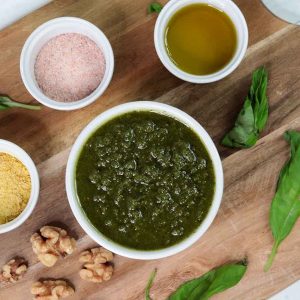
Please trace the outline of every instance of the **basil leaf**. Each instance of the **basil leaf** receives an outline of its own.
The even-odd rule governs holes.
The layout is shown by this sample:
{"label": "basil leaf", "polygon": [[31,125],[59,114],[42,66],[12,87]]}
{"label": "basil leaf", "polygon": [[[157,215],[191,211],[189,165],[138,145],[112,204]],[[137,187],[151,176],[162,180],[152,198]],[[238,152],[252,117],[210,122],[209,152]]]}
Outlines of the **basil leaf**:
{"label": "basil leaf", "polygon": [[201,293],[205,292],[208,288],[212,281],[213,276],[215,272],[216,271],[212,270],[211,271],[198,278],[189,281],[181,285],[168,299],[169,300],[174,300],[189,299],[186,297],[191,297],[191,296],[193,292],[197,293]]}
{"label": "basil leaf", "polygon": [[245,274],[247,267],[245,263],[246,262],[241,262],[237,264],[226,265],[216,269],[213,282],[211,284],[204,294],[202,295],[201,299],[208,299],[214,295],[232,287],[239,283],[239,282]]}
{"label": "basil leaf", "polygon": [[148,12],[149,14],[154,13],[158,13],[162,10],[163,6],[163,5],[157,2],[155,2],[151,3],[148,7]]}
{"label": "basil leaf", "polygon": [[193,280],[187,282],[180,286],[167,300],[204,300],[208,299],[214,295],[234,286],[241,280],[245,273],[248,265],[244,261],[233,264],[228,264],[212,270],[208,272],[202,276]]}
{"label": "basil leaf", "polygon": [[249,95],[248,97],[251,99],[252,104],[254,103],[253,109],[254,109],[255,126],[258,132],[261,133],[267,123],[269,106],[268,108],[267,87],[268,75],[265,69],[262,67],[253,72],[252,84],[250,88]]}
{"label": "basil leaf", "polygon": [[295,223],[300,216],[300,133],[296,131],[287,131],[284,136],[291,146],[291,153],[290,158],[280,172],[276,193],[272,201],[270,212],[270,224],[274,240],[274,244],[270,255],[264,269],[266,272],[270,269],[280,244],[290,233]]}
{"label": "basil leaf", "polygon": [[242,109],[239,114],[235,123],[234,127],[223,139],[222,144],[229,147],[245,148],[253,146],[257,140],[257,134],[253,129],[255,126],[254,114],[252,106],[251,101],[247,98]]}
{"label": "basil leaf", "polygon": [[153,282],[155,278],[157,271],[157,269],[154,269],[151,274],[146,287],[145,292],[145,300],[151,300],[150,294],[150,290],[153,284]]}
{"label": "basil leaf", "polygon": [[267,122],[269,109],[268,106],[268,101],[266,93],[267,91],[267,84],[268,76],[266,71],[264,67],[260,67],[253,73],[252,78],[252,83],[247,97],[244,103],[243,107],[238,116],[234,126],[225,136],[222,141],[222,144],[225,146],[235,148],[248,148],[256,144],[257,141],[261,132],[264,128]]}
{"label": "basil leaf", "polygon": [[7,96],[0,96],[0,110],[4,110],[15,107],[27,109],[34,110],[39,110],[40,108],[40,106],[34,105],[30,105],[17,102],[16,102],[12,100]]}

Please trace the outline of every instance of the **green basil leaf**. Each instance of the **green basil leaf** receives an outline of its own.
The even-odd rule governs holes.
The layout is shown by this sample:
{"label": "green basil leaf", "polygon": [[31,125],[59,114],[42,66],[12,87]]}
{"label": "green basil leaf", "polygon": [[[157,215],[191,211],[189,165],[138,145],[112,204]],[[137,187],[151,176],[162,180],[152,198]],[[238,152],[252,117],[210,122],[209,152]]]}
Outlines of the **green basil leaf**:
{"label": "green basil leaf", "polygon": [[17,102],[14,101],[7,96],[0,96],[0,110],[4,110],[15,107],[27,109],[32,110],[39,110],[40,108],[40,106],[34,105],[30,105]]}
{"label": "green basil leaf", "polygon": [[245,101],[242,109],[238,116],[234,126],[225,136],[222,141],[222,145],[234,148],[248,148],[256,144],[257,141],[261,132],[264,128],[267,122],[269,110],[268,106],[267,91],[267,87],[268,75],[264,67],[260,67],[253,73],[252,78],[252,83],[247,97]]}
{"label": "green basil leaf", "polygon": [[153,284],[153,282],[155,278],[157,271],[157,269],[154,269],[151,274],[146,287],[145,292],[145,300],[151,300],[150,294],[150,290]]}
{"label": "green basil leaf", "polygon": [[296,131],[287,131],[284,136],[290,144],[291,148],[291,153],[290,158],[280,172],[276,193],[272,201],[270,212],[270,225],[274,239],[274,242],[272,250],[264,269],[266,271],[268,271],[272,265],[274,259],[278,249],[283,240],[288,236],[295,224],[295,223],[300,216],[300,133]]}
{"label": "green basil leaf", "polygon": [[206,291],[211,283],[215,272],[216,271],[212,270],[211,271],[198,278],[189,281],[181,285],[168,299],[169,300],[176,300],[189,299],[191,298],[187,298],[192,296],[193,292],[198,293],[202,293]]}
{"label": "green basil leaf", "polygon": [[253,82],[250,88],[249,94],[249,98],[251,99],[254,111],[255,123],[256,128],[259,134],[261,133],[267,123],[269,106],[268,108],[267,89],[268,75],[264,67],[257,69],[253,74]]}
{"label": "green basil leaf", "polygon": [[222,144],[229,147],[243,148],[247,148],[253,146],[256,142],[258,137],[257,133],[254,129],[255,125],[254,114],[250,99],[246,98],[244,105],[238,116],[233,129],[227,134],[225,136],[222,141]]}
{"label": "green basil leaf", "polygon": [[241,280],[245,273],[247,268],[247,264],[243,261],[238,263],[232,264],[228,264],[212,270],[208,272],[202,276],[193,280],[187,282],[180,286],[167,300],[204,300],[208,299],[214,295],[234,286]]}
{"label": "green basil leaf", "polygon": [[243,261],[242,263],[227,265],[221,267],[217,269],[216,270],[213,281],[209,287],[206,291],[201,297],[202,300],[208,299],[214,295],[232,287],[239,283],[240,279],[241,280],[245,273],[247,268],[246,264]]}
{"label": "green basil leaf", "polygon": [[158,13],[162,10],[163,6],[163,5],[157,2],[155,2],[151,3],[148,7],[148,12],[149,14],[154,13]]}

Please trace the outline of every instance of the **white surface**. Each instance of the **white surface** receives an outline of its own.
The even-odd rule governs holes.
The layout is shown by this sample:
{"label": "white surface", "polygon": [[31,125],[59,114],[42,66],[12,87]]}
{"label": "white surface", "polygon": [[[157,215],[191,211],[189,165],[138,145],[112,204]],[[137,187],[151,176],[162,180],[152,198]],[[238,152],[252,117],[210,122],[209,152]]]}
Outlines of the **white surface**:
{"label": "white surface", "polygon": [[[141,101],[137,102],[132,102],[116,106],[108,110],[101,114],[85,127],[76,140],[73,146],[68,160],[66,172],[66,187],[69,203],[75,217],[85,232],[96,242],[114,253],[130,258],[147,260],[148,259],[157,259],[173,255],[189,247],[203,235],[212,223],[219,209],[222,197],[223,189],[223,171],[221,161],[217,150],[213,142],[208,134],[202,126],[193,118],[184,112],[172,106],[161,103],[149,101]],[[130,249],[120,245],[107,238],[102,234],[90,223],[82,209],[77,196],[75,184],[75,179],[77,160],[83,146],[94,131],[109,120],[118,115],[133,111],[140,111],[152,111],[171,116],[185,124],[194,130],[200,138],[205,146],[212,160],[216,179],[216,183],[215,192],[211,207],[207,215],[197,230],[191,235],[180,243],[164,249],[152,251],[146,251]]]}
{"label": "white surface", "polygon": [[284,290],[270,298],[269,300],[299,300],[300,298],[300,281],[298,281],[296,282]]}
{"label": "white surface", "polygon": [[[280,18],[291,23],[297,24],[300,25],[300,0],[262,0],[262,1],[267,8],[275,15]],[[300,300],[300,295],[299,298]]]}
{"label": "white surface", "polygon": [[0,30],[11,24],[26,15],[52,1],[50,0],[0,0]]}
{"label": "white surface", "polygon": [[36,167],[34,163],[27,153],[21,148],[15,144],[5,140],[0,139],[0,152],[4,152],[9,154],[15,157],[21,161],[25,165],[29,172],[31,179],[31,194],[27,205],[21,214],[13,220],[7,223],[0,225],[0,234],[10,231],[20,226],[30,215],[35,207],[38,200],[40,184],[39,183],[39,176]]}
{"label": "white surface", "polygon": [[[114,69],[114,56],[110,43],[102,31],[97,27],[91,23],[80,18],[68,17],[60,17],[47,22],[38,27],[29,37],[25,43],[21,54],[20,67],[21,75],[24,85],[32,96],[38,101],[44,105],[57,110],[72,110],[81,108],[86,106],[97,100],[104,92],[110,83]],[[59,102],[51,99],[45,95],[43,93],[38,86],[34,73],[34,65],[38,54],[43,45],[52,38],[60,34],[67,33],[69,32],[84,34],[94,41],[102,50],[106,63],[106,69],[102,81],[93,93],[81,100],[72,102]]]}
{"label": "white surface", "polygon": [[[217,81],[227,76],[235,70],[242,60],[246,52],[248,43],[248,28],[244,16],[238,7],[230,0],[171,0],[164,7],[160,13],[156,22],[154,35],[154,39],[156,51],[161,61],[168,70],[174,75],[183,80],[194,83],[207,83]],[[178,10],[185,6],[196,3],[206,3],[215,7],[225,12],[234,23],[237,33],[238,45],[234,56],[232,59],[224,68],[217,72],[209,75],[202,76],[190,74],[180,69],[173,63],[168,54],[165,45],[165,30],[170,19]]]}

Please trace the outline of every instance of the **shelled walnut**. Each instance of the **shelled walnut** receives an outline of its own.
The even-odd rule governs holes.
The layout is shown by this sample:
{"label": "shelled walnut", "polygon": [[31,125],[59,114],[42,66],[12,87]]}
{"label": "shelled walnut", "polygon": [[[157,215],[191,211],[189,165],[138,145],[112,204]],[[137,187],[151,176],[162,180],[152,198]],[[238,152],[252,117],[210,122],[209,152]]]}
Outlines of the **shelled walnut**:
{"label": "shelled walnut", "polygon": [[113,259],[113,254],[109,251],[102,247],[98,247],[100,248],[95,248],[82,252],[79,259],[80,262],[84,263],[83,267],[80,271],[79,274],[82,279],[85,280],[97,283],[101,283],[103,281],[107,281],[111,279],[113,272],[113,267],[110,263]]}
{"label": "shelled walnut", "polygon": [[9,282],[13,283],[18,281],[19,280],[23,277],[27,270],[27,265],[26,261],[22,258],[17,257],[13,259],[12,259],[3,266],[0,275],[0,282]]}
{"label": "shelled walnut", "polygon": [[38,281],[32,284],[31,290],[31,294],[34,295],[34,299],[37,300],[59,300],[57,299],[65,298],[74,294],[75,293],[74,289],[65,281],[63,280],[47,280],[43,281]]}
{"label": "shelled walnut", "polygon": [[45,266],[50,267],[54,265],[57,261],[60,256],[64,256],[72,254],[76,247],[76,243],[75,239],[69,236],[66,231],[60,228],[52,226],[45,226],[40,229],[40,233],[34,233],[31,237],[30,242],[31,240],[33,250],[37,255],[38,258]]}

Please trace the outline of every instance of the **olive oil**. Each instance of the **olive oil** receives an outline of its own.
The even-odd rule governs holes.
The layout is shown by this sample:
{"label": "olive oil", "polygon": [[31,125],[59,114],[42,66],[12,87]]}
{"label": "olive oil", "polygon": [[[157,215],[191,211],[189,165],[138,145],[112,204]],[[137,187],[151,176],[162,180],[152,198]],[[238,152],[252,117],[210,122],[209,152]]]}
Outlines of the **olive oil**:
{"label": "olive oil", "polygon": [[165,32],[165,46],[169,56],[177,67],[186,72],[195,75],[208,75],[217,72],[226,66],[231,60],[235,54],[237,42],[237,35],[235,27],[233,23],[226,13],[212,6],[205,4],[193,4],[185,7],[176,12],[169,22]]}

